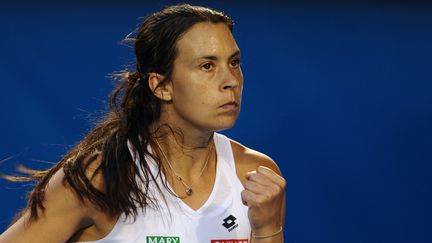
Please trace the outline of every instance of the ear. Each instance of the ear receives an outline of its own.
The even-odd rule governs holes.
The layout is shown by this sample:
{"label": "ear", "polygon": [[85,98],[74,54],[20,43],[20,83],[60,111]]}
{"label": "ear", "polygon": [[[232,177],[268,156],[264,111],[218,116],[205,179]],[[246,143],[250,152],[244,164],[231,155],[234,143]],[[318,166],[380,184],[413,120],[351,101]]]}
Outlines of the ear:
{"label": "ear", "polygon": [[151,72],[153,73],[148,73],[148,84],[154,95],[160,99],[164,101],[172,101],[171,84],[170,82],[165,82],[161,84],[162,80],[163,82],[165,78],[164,76],[157,73]]}

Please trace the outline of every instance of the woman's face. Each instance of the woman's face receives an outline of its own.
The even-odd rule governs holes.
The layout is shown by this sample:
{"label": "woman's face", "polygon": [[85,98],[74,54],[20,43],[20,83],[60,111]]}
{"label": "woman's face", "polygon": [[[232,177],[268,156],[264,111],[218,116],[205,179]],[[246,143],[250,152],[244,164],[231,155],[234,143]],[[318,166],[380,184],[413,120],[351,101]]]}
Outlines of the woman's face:
{"label": "woman's face", "polygon": [[177,42],[177,56],[174,62],[172,78],[170,84],[170,88],[172,95],[172,102],[170,105],[170,122],[174,122],[183,127],[191,126],[202,131],[216,131],[226,129],[233,126],[239,114],[240,109],[243,81],[243,77],[240,65],[240,51],[228,27],[225,24],[199,23],[191,27]]}

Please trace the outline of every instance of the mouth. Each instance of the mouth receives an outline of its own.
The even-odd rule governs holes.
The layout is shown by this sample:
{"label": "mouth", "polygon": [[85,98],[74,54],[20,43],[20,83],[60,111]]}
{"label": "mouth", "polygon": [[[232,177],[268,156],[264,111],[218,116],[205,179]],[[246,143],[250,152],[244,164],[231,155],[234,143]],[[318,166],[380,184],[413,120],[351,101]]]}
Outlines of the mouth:
{"label": "mouth", "polygon": [[234,101],[230,101],[232,102],[228,102],[220,106],[220,108],[229,108],[231,109],[236,108],[240,105],[236,102]]}
{"label": "mouth", "polygon": [[239,103],[238,103],[234,101],[230,101],[232,102],[228,102],[220,106],[219,108],[223,114],[231,116],[236,116],[238,115],[240,110]]}

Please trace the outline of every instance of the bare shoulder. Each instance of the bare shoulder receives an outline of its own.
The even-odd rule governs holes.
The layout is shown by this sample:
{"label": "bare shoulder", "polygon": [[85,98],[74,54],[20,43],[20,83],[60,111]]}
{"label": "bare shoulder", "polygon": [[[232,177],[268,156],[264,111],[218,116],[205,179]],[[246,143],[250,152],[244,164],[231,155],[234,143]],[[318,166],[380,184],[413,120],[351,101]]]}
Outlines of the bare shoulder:
{"label": "bare shoulder", "polygon": [[[0,235],[0,243],[43,242],[66,242],[74,234],[81,229],[93,224],[93,217],[97,215],[94,206],[84,200],[81,200],[65,178],[65,172],[63,167],[52,175],[44,189],[43,205],[44,209],[37,209],[38,217],[31,219],[29,210],[26,210],[19,219],[10,226],[5,232]],[[101,177],[91,171],[98,162],[96,158],[93,165],[88,167],[88,173],[94,175],[92,181],[96,187],[103,187],[103,182],[99,180]]]}
{"label": "bare shoulder", "polygon": [[278,166],[274,160],[267,155],[253,149],[249,148],[242,144],[232,139],[230,139],[231,146],[233,151],[234,158],[236,165],[237,174],[242,183],[246,181],[244,176],[247,172],[255,170],[260,166],[264,166],[269,168],[274,171],[281,176],[283,176]]}
{"label": "bare shoulder", "polygon": [[30,213],[27,209],[21,217],[6,230],[0,237],[0,243],[43,242],[66,242],[73,233],[80,228],[85,226],[88,220],[86,209],[72,190],[63,179],[65,175],[63,169],[59,169],[50,179],[44,190],[44,198],[43,202],[44,210],[38,209],[38,217],[34,219],[30,219]]}

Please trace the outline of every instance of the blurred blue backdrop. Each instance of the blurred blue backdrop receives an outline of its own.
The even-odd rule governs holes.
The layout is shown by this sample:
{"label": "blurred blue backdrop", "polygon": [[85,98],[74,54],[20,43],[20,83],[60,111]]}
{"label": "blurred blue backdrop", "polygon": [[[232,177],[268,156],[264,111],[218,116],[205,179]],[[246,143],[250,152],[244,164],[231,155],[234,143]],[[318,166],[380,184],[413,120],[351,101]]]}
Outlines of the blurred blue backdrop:
{"label": "blurred blue backdrop", "polygon": [[[243,70],[245,78],[242,113],[236,127],[223,133],[272,157],[280,166],[287,180],[287,204],[285,238],[290,243],[313,242],[432,242],[431,228],[432,182],[429,175],[432,168],[432,76],[431,72],[432,40],[432,4],[421,2],[401,3],[339,3],[335,2],[281,3],[273,1],[257,2],[216,2],[190,1],[223,10],[236,20],[235,36],[242,51]],[[105,99],[113,86],[107,75],[133,62],[132,49],[118,44],[139,22],[139,18],[174,2],[163,1],[129,2],[101,1],[53,3],[47,1],[38,3],[4,3],[0,10],[0,28],[1,134],[0,151],[1,171],[11,173],[19,163],[35,168],[47,168],[90,130],[91,121],[100,117],[106,107]],[[0,180],[0,231],[4,231],[14,214],[24,207],[26,193],[33,185],[12,183]]]}

